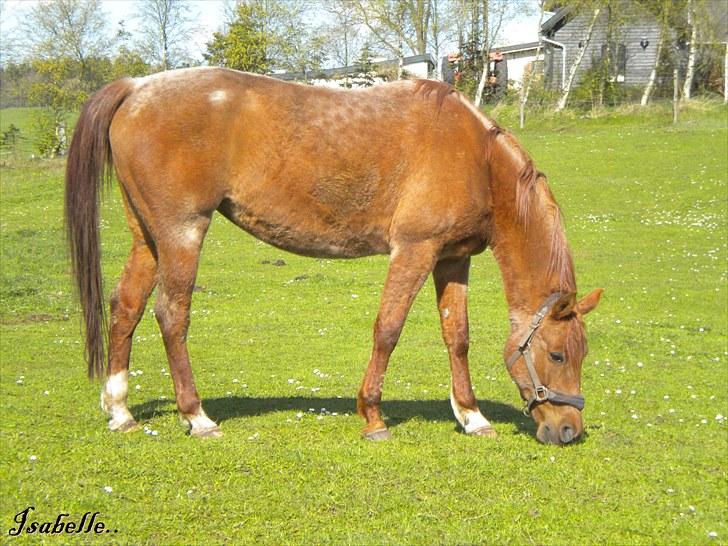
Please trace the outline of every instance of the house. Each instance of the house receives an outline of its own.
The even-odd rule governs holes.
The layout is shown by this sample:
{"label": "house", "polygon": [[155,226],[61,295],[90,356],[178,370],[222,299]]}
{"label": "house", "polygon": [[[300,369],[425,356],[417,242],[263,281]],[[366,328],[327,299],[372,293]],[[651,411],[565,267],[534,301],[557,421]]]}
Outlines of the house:
{"label": "house", "polygon": [[[535,61],[539,42],[531,42],[492,48],[490,54],[490,78],[488,85],[495,88],[495,96],[499,96],[506,88],[509,83],[520,87],[526,67]],[[441,59],[443,81],[453,84],[457,81],[461,58],[460,54],[451,54]],[[537,59],[543,61],[543,47]]]}
{"label": "house", "polygon": [[[541,27],[541,33],[544,44],[544,72],[547,87],[557,90],[562,88],[574,60],[584,47],[588,48],[575,75],[574,85],[578,85],[586,73],[605,57],[608,51],[610,56],[613,82],[630,86],[642,86],[646,84],[654,67],[660,38],[661,26],[657,16],[638,3],[625,1],[619,11],[602,9],[597,19],[588,46],[586,40],[593,13],[574,13],[573,9],[567,6],[557,10]],[[709,41],[713,43],[725,43],[728,39],[725,32],[728,27],[728,3],[724,0],[707,0],[701,7],[706,10],[704,16],[710,17],[713,27]],[[687,44],[672,32],[666,45],[674,51],[683,69],[687,55]]]}
{"label": "house", "polygon": [[[301,72],[285,72],[268,74],[272,77],[287,81],[304,81],[315,86],[340,87],[348,86],[357,87],[369,85],[375,85],[388,81],[387,74],[396,75],[398,68],[398,59],[372,59],[369,64],[369,74],[363,67],[356,65],[333,68],[313,70],[305,73]],[[430,78],[435,67],[435,62],[430,54],[424,54],[406,57],[402,58],[402,70],[406,76],[416,78]]]}
{"label": "house", "polygon": [[[543,74],[545,87],[554,90],[562,89],[574,60],[584,47],[588,48],[575,75],[574,85],[578,85],[586,73],[598,63],[609,51],[613,82],[627,86],[644,86],[647,82],[655,63],[661,30],[660,23],[655,15],[637,2],[625,0],[618,13],[602,9],[596,21],[589,44],[585,44],[592,13],[577,13],[570,6],[563,7],[554,12],[541,26],[541,51],[537,41],[491,48],[491,60],[490,71],[495,87],[502,88],[506,81],[512,86],[520,87],[526,70],[535,69]],[[703,39],[715,44],[724,44],[727,60],[728,56],[728,0],[706,0],[698,5],[705,10],[701,15],[709,18],[712,24],[711,36]],[[459,56],[451,55],[441,58],[443,79],[453,84],[457,77]],[[673,32],[667,45],[677,55],[683,75],[687,58],[687,44],[683,41],[678,42]]]}

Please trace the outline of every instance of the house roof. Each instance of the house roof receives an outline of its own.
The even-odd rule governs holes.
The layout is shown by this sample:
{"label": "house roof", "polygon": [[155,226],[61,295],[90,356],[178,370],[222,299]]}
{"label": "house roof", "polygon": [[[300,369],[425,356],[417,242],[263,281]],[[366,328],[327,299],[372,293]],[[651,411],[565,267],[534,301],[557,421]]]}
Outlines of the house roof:
{"label": "house roof", "polygon": [[547,20],[541,25],[541,34],[548,34],[557,30],[565,24],[568,16],[572,11],[572,6],[565,6],[560,8]]}
{"label": "house roof", "polygon": [[491,50],[500,52],[504,54],[537,49],[539,44],[538,40],[533,42],[515,44],[499,47],[492,47]]}
{"label": "house roof", "polygon": [[[302,72],[289,72],[268,74],[272,77],[283,80],[290,80],[311,79],[317,79],[321,78],[325,79],[345,76],[354,73],[361,72],[361,68],[356,65],[324,69],[312,70],[305,74]],[[435,62],[432,56],[428,53],[420,55],[416,55],[403,58],[403,67],[418,63],[427,62],[431,68],[434,68]],[[390,59],[381,61],[372,61],[371,64],[379,70],[396,68],[398,64],[398,59]]]}

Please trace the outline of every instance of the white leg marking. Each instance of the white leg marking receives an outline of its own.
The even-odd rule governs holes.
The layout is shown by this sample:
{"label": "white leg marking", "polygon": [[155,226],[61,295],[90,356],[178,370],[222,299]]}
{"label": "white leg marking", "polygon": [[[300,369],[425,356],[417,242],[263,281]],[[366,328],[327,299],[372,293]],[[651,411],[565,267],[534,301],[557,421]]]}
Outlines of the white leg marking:
{"label": "white leg marking", "polygon": [[181,414],[182,421],[187,423],[190,428],[190,435],[195,436],[210,436],[212,437],[221,436],[222,434],[217,424],[209,418],[200,406],[199,412],[196,414]]}
{"label": "white leg marking", "polygon": [[457,421],[463,428],[465,432],[469,434],[481,428],[492,428],[490,422],[483,416],[479,410],[473,410],[461,408],[455,399],[453,392],[451,387],[450,396],[451,406]]}
{"label": "white leg marking", "polygon": [[128,383],[128,371],[121,371],[110,376],[101,392],[101,408],[112,416],[109,422],[109,429],[113,431],[120,430],[128,430],[137,425],[127,407]]}

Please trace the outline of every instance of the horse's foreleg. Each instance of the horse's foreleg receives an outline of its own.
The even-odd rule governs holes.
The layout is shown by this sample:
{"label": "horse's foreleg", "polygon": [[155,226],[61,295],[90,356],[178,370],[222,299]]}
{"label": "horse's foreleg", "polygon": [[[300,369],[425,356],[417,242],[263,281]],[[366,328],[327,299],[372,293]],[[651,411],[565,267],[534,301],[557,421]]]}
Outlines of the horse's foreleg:
{"label": "horse's foreleg", "polygon": [[159,253],[159,284],[155,308],[155,313],[162,335],[173,381],[178,409],[181,417],[190,427],[190,435],[202,437],[215,437],[223,435],[217,424],[207,417],[202,407],[192,374],[186,342],[190,313],[190,306],[198,264],[202,241],[207,225],[190,227],[183,230],[187,238],[174,245],[158,245]]}
{"label": "horse's foreleg", "polygon": [[456,418],[467,434],[495,436],[495,431],[479,410],[472,388],[468,364],[469,334],[467,306],[468,277],[470,262],[469,258],[438,261],[433,273],[436,289],[438,306],[443,337],[448,349],[451,369],[451,390],[450,394],[451,404]]}
{"label": "horse's foreleg", "polygon": [[432,269],[434,262],[434,247],[426,242],[419,245],[404,246],[394,250],[391,255],[389,268],[374,329],[373,348],[367,371],[358,395],[357,408],[360,415],[366,419],[367,424],[362,433],[365,438],[375,440],[386,439],[390,436],[380,412],[381,395],[384,378],[388,362],[401,333],[407,314],[416,295]]}
{"label": "horse's foreleg", "polygon": [[101,407],[111,415],[109,426],[110,430],[127,432],[137,428],[137,424],[127,407],[128,381],[128,372],[133,333],[143,314],[147,299],[155,284],[157,267],[156,258],[141,236],[135,238],[132,249],[119,282],[111,298],[111,318],[109,332],[109,349],[108,378],[101,392]]}

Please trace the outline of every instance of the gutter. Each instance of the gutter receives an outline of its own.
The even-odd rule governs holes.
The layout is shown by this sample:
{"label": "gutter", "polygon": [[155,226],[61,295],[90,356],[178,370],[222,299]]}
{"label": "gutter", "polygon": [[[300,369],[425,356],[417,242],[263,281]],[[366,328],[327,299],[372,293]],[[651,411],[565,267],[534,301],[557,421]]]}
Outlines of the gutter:
{"label": "gutter", "polygon": [[556,41],[543,36],[542,37],[543,41],[551,44],[561,48],[562,50],[562,78],[561,87],[563,91],[566,84],[566,59],[567,57],[566,52],[567,52],[565,44]]}

